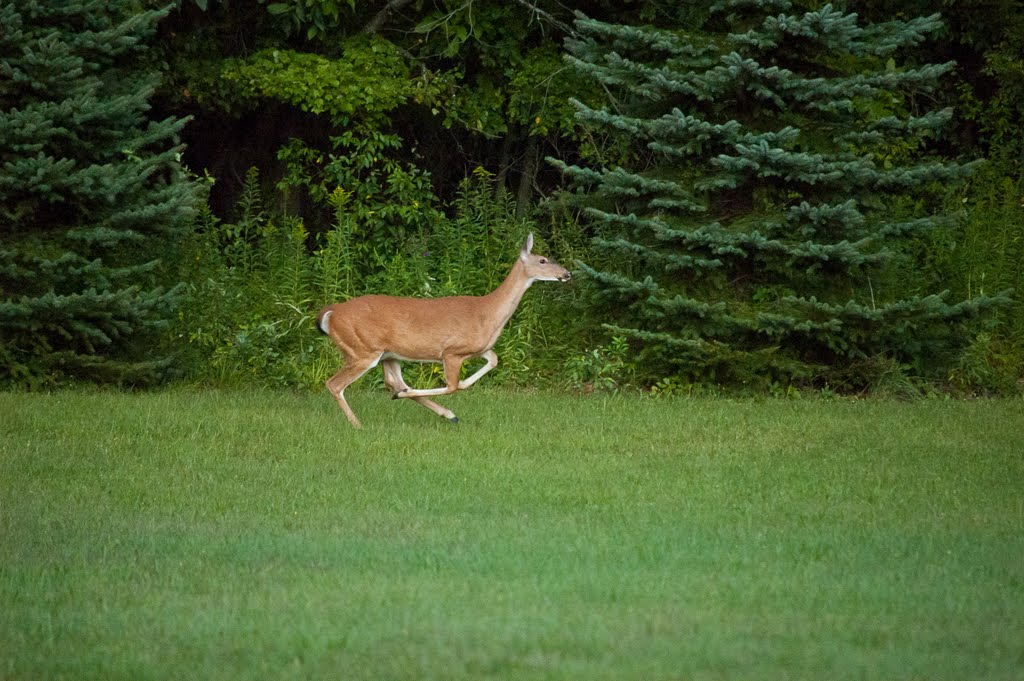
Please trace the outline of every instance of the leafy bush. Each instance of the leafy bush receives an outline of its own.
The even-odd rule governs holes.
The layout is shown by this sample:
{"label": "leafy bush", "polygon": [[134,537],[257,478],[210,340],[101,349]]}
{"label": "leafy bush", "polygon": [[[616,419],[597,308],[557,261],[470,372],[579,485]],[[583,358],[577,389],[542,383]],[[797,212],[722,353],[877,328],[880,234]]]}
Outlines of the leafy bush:
{"label": "leafy bush", "polygon": [[[946,287],[955,296],[976,296],[1009,291],[1005,304],[999,306],[989,318],[967,338],[958,354],[935,358],[935,365],[945,371],[935,379],[946,381],[955,389],[972,393],[1019,393],[1024,387],[1024,184],[1013,164],[997,158],[988,164],[962,189],[947,192],[946,200],[959,219],[945,228],[916,238],[909,250],[911,257],[896,283],[906,289]],[[927,367],[919,367],[922,373],[927,373]]]}
{"label": "leafy bush", "polygon": [[401,162],[392,156],[402,145],[401,137],[370,128],[366,129],[355,128],[331,138],[331,150],[325,152],[295,138],[279,150],[278,157],[286,165],[287,173],[277,187],[283,191],[299,190],[305,192],[314,203],[337,212],[339,200],[343,199],[341,206],[354,222],[348,226],[356,237],[350,246],[360,252],[360,261],[373,263],[376,258],[392,256],[407,241],[437,222],[442,214],[436,209],[429,176],[411,164]]}
{"label": "leafy bush", "polygon": [[630,384],[636,368],[630,358],[630,347],[627,339],[620,336],[614,336],[608,345],[595,348],[587,352],[570,357],[566,364],[567,377],[572,388],[586,392],[604,392],[617,393],[622,386]]}
{"label": "leafy bush", "polygon": [[316,377],[310,367],[316,365],[316,347],[306,339],[312,321],[313,293],[318,282],[306,245],[309,236],[299,219],[271,219],[263,209],[259,194],[257,173],[253,169],[248,175],[239,208],[240,217],[233,223],[223,223],[205,209],[184,247],[182,279],[187,282],[187,301],[181,308],[170,340],[178,351],[188,378],[213,383],[241,383],[250,381],[278,385],[312,384]]}

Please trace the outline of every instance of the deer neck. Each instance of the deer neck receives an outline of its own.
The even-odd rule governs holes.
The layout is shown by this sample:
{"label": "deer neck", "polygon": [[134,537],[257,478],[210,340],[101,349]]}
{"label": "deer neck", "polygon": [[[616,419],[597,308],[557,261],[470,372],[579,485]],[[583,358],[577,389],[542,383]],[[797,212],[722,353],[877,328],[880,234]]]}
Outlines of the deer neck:
{"label": "deer neck", "polygon": [[524,263],[519,259],[517,259],[510,272],[501,284],[493,291],[484,297],[491,308],[492,319],[496,327],[500,330],[516,310],[523,296],[532,283],[532,279],[527,276]]}

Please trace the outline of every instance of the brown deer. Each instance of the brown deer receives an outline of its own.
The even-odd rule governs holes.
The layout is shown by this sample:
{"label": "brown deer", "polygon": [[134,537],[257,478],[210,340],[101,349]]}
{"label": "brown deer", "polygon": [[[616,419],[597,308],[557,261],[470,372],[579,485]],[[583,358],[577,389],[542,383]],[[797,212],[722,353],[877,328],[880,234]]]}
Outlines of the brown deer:
{"label": "brown deer", "polygon": [[[456,296],[431,299],[406,298],[381,295],[366,295],[323,308],[317,318],[317,327],[330,338],[345,357],[344,367],[325,383],[353,426],[360,428],[361,424],[344,398],[344,389],[380,363],[383,369],[385,382],[396,398],[409,398],[454,423],[459,422],[454,413],[427,398],[468,388],[497,365],[498,358],[492,349],[505,325],[518,306],[525,292],[534,281],[568,281],[571,276],[569,271],[547,258],[532,253],[533,236],[530,232],[507,278],[493,292],[482,296]],[[443,363],[446,384],[444,388],[420,390],[410,388],[402,378],[400,364],[402,360]],[[459,380],[461,366],[467,359],[484,357],[486,364],[464,380]]]}

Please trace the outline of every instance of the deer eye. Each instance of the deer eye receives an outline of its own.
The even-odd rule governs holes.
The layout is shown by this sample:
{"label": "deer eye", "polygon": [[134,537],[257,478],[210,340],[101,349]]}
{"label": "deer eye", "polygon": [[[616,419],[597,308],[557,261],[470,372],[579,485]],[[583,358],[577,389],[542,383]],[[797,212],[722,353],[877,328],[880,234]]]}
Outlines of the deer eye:
{"label": "deer eye", "polygon": [[544,258],[542,258],[539,260],[540,264],[547,264],[548,261]]}

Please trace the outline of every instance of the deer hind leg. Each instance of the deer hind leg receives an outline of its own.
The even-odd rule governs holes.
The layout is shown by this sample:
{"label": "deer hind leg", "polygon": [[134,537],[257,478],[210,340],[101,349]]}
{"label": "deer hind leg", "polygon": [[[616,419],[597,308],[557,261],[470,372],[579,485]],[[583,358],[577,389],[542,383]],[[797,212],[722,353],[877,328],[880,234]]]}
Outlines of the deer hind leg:
{"label": "deer hind leg", "polygon": [[[381,361],[385,384],[393,391],[393,398],[404,397],[398,393],[410,390],[401,375],[401,366],[399,360],[390,359]],[[433,401],[423,397],[410,397],[416,402],[453,423],[457,423],[458,419],[454,413]]]}
{"label": "deer hind leg", "polygon": [[378,363],[379,357],[368,359],[358,359],[347,355],[344,367],[324,383],[327,388],[335,398],[343,412],[354,427],[361,429],[362,425],[346,401],[344,395],[344,390]]}

